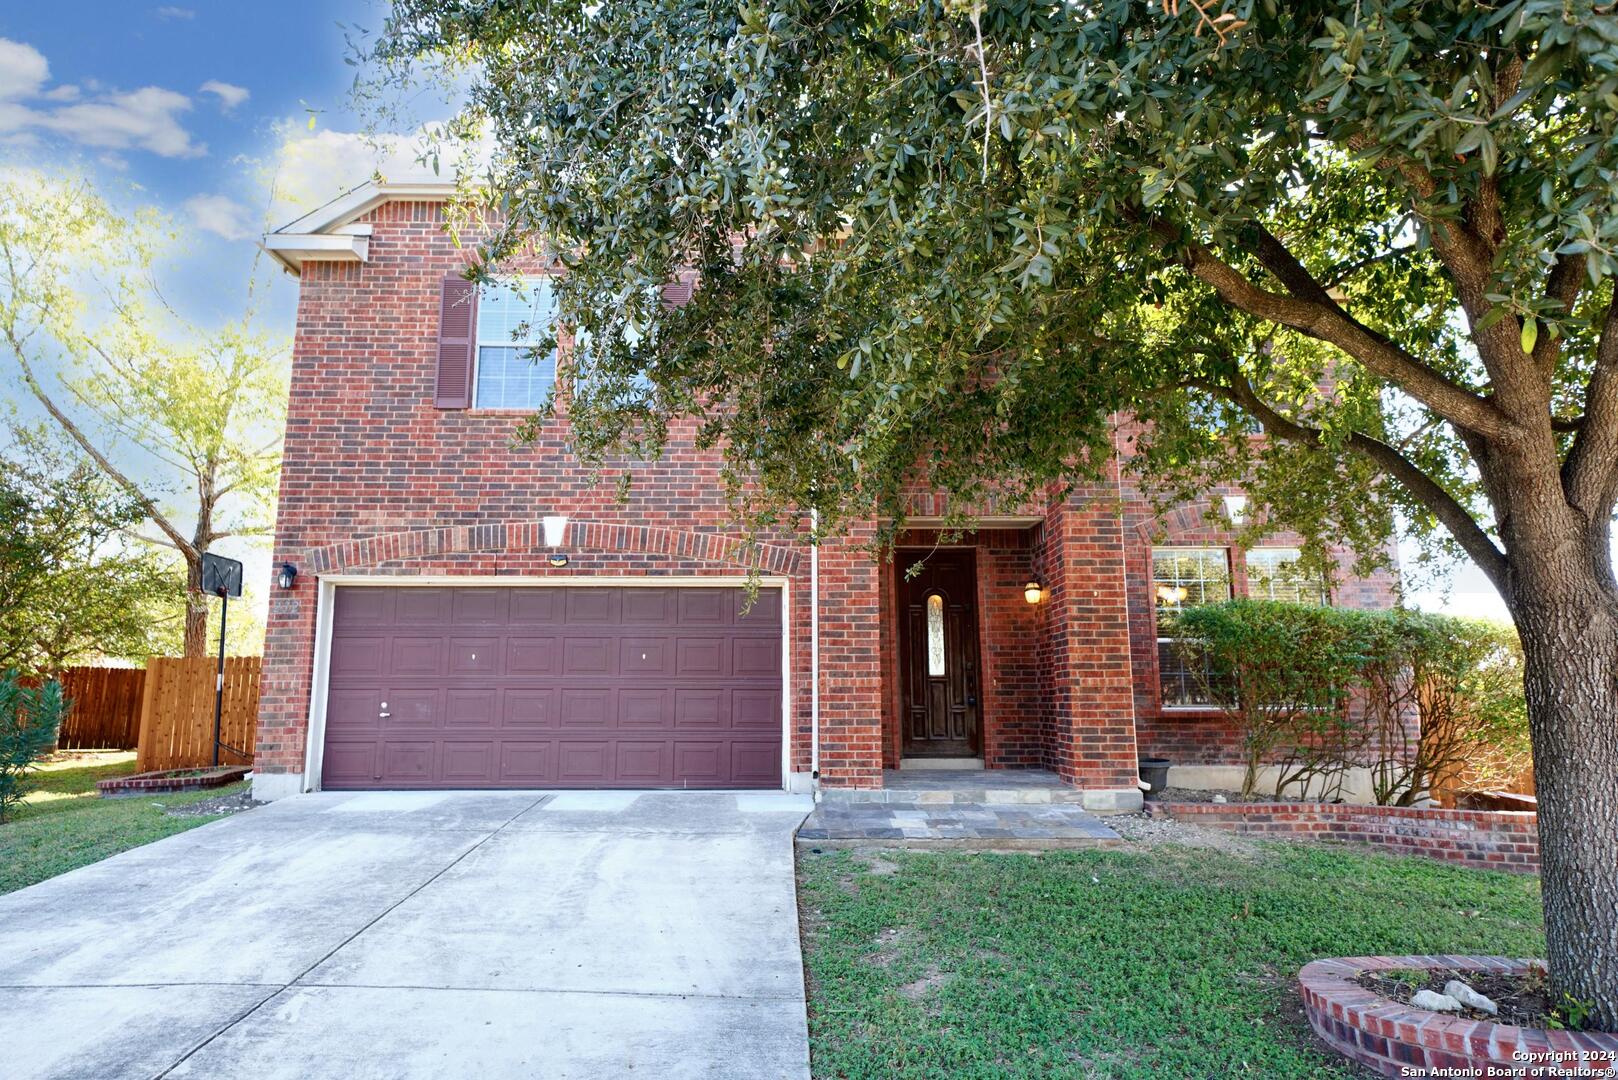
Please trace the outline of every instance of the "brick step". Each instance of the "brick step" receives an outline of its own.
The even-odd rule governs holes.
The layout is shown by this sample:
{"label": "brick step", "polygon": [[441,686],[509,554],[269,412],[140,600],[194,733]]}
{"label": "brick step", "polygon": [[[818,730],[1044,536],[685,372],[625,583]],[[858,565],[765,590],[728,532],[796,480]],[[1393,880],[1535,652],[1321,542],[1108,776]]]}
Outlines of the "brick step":
{"label": "brick step", "polygon": [[957,805],[1028,805],[1083,804],[1085,792],[1065,783],[1053,773],[1043,770],[1012,770],[960,771],[924,770],[920,771],[889,771],[884,774],[885,787],[877,789],[823,788],[820,793],[821,801],[829,803],[875,803],[893,806],[929,807]]}

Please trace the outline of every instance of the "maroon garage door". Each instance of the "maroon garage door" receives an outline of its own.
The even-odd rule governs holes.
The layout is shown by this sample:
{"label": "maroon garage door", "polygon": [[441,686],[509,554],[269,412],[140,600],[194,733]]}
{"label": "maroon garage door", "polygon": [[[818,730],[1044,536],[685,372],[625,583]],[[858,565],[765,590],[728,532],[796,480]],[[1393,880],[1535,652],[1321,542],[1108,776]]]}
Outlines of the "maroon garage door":
{"label": "maroon garage door", "polygon": [[782,679],[780,594],[763,589],[747,614],[742,589],[706,587],[356,587],[336,588],[321,782],[327,788],[596,787],[779,787],[781,783]]}

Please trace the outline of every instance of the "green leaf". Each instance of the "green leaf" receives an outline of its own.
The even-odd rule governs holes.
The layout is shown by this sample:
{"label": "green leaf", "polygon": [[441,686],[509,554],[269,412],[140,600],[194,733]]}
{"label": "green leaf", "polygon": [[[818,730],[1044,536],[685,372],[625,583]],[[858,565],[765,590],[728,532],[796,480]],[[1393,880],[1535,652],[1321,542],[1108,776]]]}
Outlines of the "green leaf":
{"label": "green leaf", "polygon": [[1531,316],[1523,319],[1521,334],[1521,349],[1526,354],[1531,354],[1535,347],[1539,332],[1537,319]]}

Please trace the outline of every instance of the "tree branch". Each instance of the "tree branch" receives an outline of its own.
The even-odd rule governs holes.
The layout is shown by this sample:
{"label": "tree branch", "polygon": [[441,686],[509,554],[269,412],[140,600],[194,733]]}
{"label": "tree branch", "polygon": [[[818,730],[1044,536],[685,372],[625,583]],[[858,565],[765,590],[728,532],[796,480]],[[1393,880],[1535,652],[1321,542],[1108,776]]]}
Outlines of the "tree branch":
{"label": "tree branch", "polygon": [[1614,287],[1597,346],[1594,365],[1586,390],[1583,421],[1562,468],[1562,485],[1568,503],[1592,519],[1607,520],[1611,515],[1615,499],[1618,495],[1618,286]]}
{"label": "tree branch", "polygon": [[111,479],[127,492],[137,502],[148,517],[174,544],[183,553],[196,557],[195,549],[162,513],[154,502],[126,475],[115,466],[88,438],[71,418],[60,409],[38,381],[18,342],[8,333],[8,338],[12,338],[13,351],[26,385],[34,396],[66,432],[102,470]]}
{"label": "tree branch", "polygon": [[[1184,247],[1182,258],[1189,272],[1214,288],[1225,302],[1238,309],[1334,345],[1379,376],[1401,388],[1453,424],[1492,438],[1506,434],[1507,419],[1487,400],[1454,383],[1434,369],[1345,313],[1285,247],[1277,242],[1258,255],[1284,285],[1299,292],[1284,296],[1258,287],[1205,246],[1193,241]],[[1179,241],[1173,226],[1159,219],[1152,228],[1166,243]]]}
{"label": "tree branch", "polygon": [[[1369,460],[1436,516],[1491,580],[1503,596],[1510,597],[1509,565],[1503,552],[1475,521],[1470,512],[1419,467],[1388,444],[1356,430],[1349,435],[1348,448]],[[1291,441],[1313,446],[1321,445],[1322,437],[1319,431],[1287,418],[1262,400],[1247,381],[1238,377],[1230,384],[1201,380],[1194,381],[1191,385],[1237,404],[1259,420],[1266,431]]]}

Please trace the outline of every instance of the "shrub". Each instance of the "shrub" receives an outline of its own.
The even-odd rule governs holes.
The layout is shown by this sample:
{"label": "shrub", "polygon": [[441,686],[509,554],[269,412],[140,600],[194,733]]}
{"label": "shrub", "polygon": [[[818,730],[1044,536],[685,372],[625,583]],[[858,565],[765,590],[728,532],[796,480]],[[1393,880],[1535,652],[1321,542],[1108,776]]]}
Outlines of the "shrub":
{"label": "shrub", "polygon": [[1344,613],[1331,608],[1271,601],[1233,600],[1188,608],[1175,615],[1168,629],[1197,662],[1190,665],[1203,691],[1241,732],[1244,766],[1243,797],[1253,795],[1261,766],[1275,761],[1281,768],[1274,795],[1279,798],[1295,785],[1304,793],[1315,780],[1325,792],[1340,789],[1341,779],[1356,748],[1366,741],[1363,726],[1349,722],[1346,706],[1359,659],[1354,635]]}
{"label": "shrub", "polygon": [[[1349,767],[1369,765],[1374,797],[1380,804],[1411,805],[1446,786],[1504,787],[1526,773],[1530,756],[1521,652],[1514,630],[1501,624],[1404,610],[1368,612],[1272,601],[1235,600],[1186,608],[1167,625],[1178,638],[1200,687],[1242,735],[1243,797],[1252,797],[1261,767],[1277,766],[1276,799],[1291,791],[1328,800],[1340,795]],[[1364,708],[1350,707],[1356,696]]]}
{"label": "shrub", "polygon": [[1520,646],[1514,629],[1494,622],[1398,610],[1378,616],[1382,634],[1364,679],[1367,717],[1375,728],[1378,752],[1372,766],[1373,789],[1378,803],[1409,806],[1446,786],[1507,787],[1527,772],[1531,758]]}
{"label": "shrub", "polygon": [[60,723],[68,707],[59,682],[51,681],[34,690],[24,686],[15,671],[6,671],[0,678],[0,820],[4,820],[9,810],[22,799],[31,786],[31,773],[36,762],[55,747]]}

